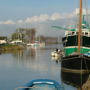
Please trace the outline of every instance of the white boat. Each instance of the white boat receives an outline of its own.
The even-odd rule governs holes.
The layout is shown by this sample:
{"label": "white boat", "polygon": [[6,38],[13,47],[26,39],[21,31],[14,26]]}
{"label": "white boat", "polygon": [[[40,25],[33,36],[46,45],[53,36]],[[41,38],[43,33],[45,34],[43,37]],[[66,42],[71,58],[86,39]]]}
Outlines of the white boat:
{"label": "white boat", "polygon": [[35,42],[29,43],[26,45],[29,46],[37,48],[39,48],[37,47],[41,48],[45,47],[45,43],[44,42],[40,42],[36,41]]}
{"label": "white boat", "polygon": [[60,57],[61,55],[60,56],[61,51],[57,49],[55,51],[51,52],[51,56],[54,57]]}

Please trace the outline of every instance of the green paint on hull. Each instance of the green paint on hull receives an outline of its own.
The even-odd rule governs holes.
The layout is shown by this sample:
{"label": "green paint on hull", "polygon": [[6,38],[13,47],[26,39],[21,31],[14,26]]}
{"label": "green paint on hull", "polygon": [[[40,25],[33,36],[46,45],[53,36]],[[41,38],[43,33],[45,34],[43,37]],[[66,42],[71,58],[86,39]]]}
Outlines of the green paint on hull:
{"label": "green paint on hull", "polygon": [[[77,48],[73,48],[69,47],[71,48],[67,47],[69,48],[64,48],[65,54],[67,56],[73,53],[77,52]],[[82,54],[87,52],[90,51],[90,48],[81,48],[80,54],[81,52]]]}

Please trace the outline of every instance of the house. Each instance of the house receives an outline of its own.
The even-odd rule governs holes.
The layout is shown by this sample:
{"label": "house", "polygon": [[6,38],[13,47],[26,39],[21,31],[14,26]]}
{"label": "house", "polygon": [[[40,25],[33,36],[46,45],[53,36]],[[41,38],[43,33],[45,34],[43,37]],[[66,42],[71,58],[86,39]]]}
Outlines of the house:
{"label": "house", "polygon": [[14,40],[9,43],[13,44],[23,44],[23,41],[21,40]]}
{"label": "house", "polygon": [[0,37],[0,44],[6,44],[7,42],[7,37],[1,36]]}

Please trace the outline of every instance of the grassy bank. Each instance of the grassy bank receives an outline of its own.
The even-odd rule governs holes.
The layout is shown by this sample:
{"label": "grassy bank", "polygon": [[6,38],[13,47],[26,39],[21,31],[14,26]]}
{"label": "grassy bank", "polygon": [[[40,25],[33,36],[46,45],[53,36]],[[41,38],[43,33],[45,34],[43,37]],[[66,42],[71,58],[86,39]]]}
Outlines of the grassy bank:
{"label": "grassy bank", "polygon": [[21,50],[25,48],[21,45],[14,45],[10,44],[6,44],[4,45],[0,45],[0,51],[4,51],[17,50]]}

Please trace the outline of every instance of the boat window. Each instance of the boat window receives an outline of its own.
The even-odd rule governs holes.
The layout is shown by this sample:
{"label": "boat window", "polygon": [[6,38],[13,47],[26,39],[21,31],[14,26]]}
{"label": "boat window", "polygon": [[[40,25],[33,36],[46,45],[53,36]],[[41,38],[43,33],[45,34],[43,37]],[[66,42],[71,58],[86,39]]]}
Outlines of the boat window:
{"label": "boat window", "polygon": [[76,35],[78,35],[78,32],[76,32]]}
{"label": "boat window", "polygon": [[84,35],[84,32],[82,32],[82,35]]}
{"label": "boat window", "polygon": [[68,35],[71,35],[71,32],[69,32]]}
{"label": "boat window", "polygon": [[85,32],[85,35],[88,35],[88,32]]}
{"label": "boat window", "polygon": [[76,34],[74,33],[76,32],[72,32],[72,35]]}

